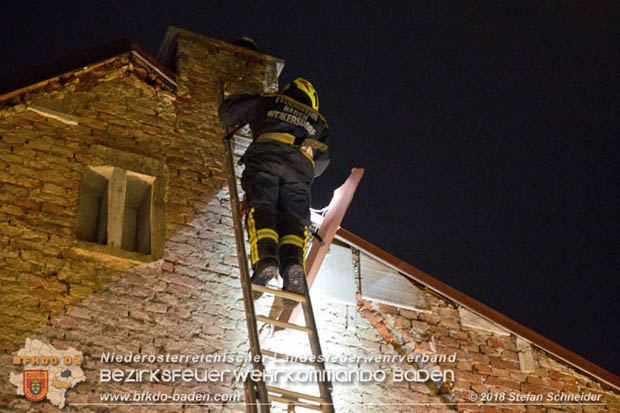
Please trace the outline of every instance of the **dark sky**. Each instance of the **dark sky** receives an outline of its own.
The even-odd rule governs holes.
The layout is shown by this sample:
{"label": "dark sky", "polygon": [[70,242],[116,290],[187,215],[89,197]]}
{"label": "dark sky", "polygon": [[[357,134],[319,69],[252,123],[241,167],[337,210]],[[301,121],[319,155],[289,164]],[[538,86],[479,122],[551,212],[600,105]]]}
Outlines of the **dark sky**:
{"label": "dark sky", "polygon": [[610,3],[539,2],[531,7],[522,1],[454,6],[452,1],[324,3],[234,1],[184,2],[171,1],[125,2],[32,2],[3,2],[0,45],[2,75],[85,48],[121,38],[133,38],[155,55],[169,24],[226,41],[244,35],[254,37],[261,51],[285,59],[284,83],[300,75],[312,80],[320,95],[321,111],[331,123],[334,157],[328,172],[314,183],[314,207],[324,206],[353,165],[367,170],[344,224],[345,228],[616,374],[620,374],[619,303],[620,244],[619,57],[618,6]]}

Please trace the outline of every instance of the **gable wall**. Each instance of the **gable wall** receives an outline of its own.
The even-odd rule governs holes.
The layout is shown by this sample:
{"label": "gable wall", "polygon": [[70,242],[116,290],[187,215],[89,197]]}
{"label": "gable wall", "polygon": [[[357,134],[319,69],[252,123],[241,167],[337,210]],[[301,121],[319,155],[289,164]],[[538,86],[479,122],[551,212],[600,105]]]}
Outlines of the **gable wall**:
{"label": "gable wall", "polygon": [[[225,340],[221,333],[208,335],[206,321],[223,310],[211,299],[214,294],[226,302],[238,292],[238,279],[230,278],[235,260],[230,215],[225,199],[218,198],[224,185],[222,136],[224,131],[217,120],[216,109],[219,99],[219,81],[223,74],[236,73],[226,86],[258,91],[265,89],[265,67],[271,63],[243,53],[222,43],[187,34],[179,36],[178,76],[181,84],[177,94],[152,81],[153,73],[126,54],[110,60],[104,65],[63,76],[32,92],[4,101],[0,113],[0,355],[3,373],[0,377],[0,405],[9,405],[16,411],[28,409],[32,404],[15,394],[15,387],[8,382],[12,354],[23,345],[26,338],[36,338],[63,349],[71,346],[84,352],[87,382],[68,392],[68,402],[86,401],[98,383],[96,360],[102,351],[141,352],[207,351],[229,340],[240,342],[235,331]],[[145,265],[80,249],[74,233],[80,183],[85,166],[102,163],[97,145],[160,161],[165,165],[168,182],[166,190],[166,239],[165,258]],[[233,319],[228,328],[237,329],[237,319]]]}

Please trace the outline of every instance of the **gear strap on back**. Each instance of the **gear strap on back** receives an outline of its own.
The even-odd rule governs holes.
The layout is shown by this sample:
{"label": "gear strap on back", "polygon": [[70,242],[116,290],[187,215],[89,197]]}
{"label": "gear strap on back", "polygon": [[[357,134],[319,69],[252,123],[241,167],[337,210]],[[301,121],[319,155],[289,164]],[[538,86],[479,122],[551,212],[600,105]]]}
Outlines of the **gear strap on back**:
{"label": "gear strap on back", "polygon": [[306,146],[319,151],[325,151],[329,148],[326,144],[319,141],[315,139],[309,138],[305,138],[301,144],[302,147]]}

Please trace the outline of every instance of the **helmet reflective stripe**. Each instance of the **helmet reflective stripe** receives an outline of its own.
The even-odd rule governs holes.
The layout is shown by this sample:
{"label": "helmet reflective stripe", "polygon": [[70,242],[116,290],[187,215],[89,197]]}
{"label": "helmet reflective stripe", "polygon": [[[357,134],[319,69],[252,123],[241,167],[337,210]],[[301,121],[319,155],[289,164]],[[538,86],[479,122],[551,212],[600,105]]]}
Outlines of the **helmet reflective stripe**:
{"label": "helmet reflective stripe", "polygon": [[318,110],[319,104],[318,95],[315,89],[309,81],[303,78],[297,78],[283,89],[285,90],[289,89],[293,85],[298,89],[306,94],[310,100],[312,104],[311,106],[314,110]]}

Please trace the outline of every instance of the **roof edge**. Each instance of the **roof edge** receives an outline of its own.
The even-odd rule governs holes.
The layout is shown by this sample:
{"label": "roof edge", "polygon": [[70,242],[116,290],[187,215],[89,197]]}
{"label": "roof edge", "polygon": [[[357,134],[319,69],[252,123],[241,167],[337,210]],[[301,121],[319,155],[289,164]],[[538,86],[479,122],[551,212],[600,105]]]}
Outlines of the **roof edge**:
{"label": "roof edge", "polygon": [[503,314],[470,297],[403,261],[345,229],[341,227],[336,233],[336,237],[371,255],[375,258],[399,271],[415,281],[420,283],[437,293],[465,307],[483,317],[503,327],[540,348],[544,351],[561,360],[583,373],[605,383],[618,391],[620,390],[620,377],[608,371],[536,332],[511,319]]}
{"label": "roof edge", "polygon": [[124,53],[131,52],[172,84],[176,86],[175,73],[156,60],[152,55],[136,42],[130,39],[121,39],[70,53],[60,58],[38,65],[32,66],[8,75],[0,76],[0,98],[5,99],[19,94],[23,90],[32,85],[93,65]]}

